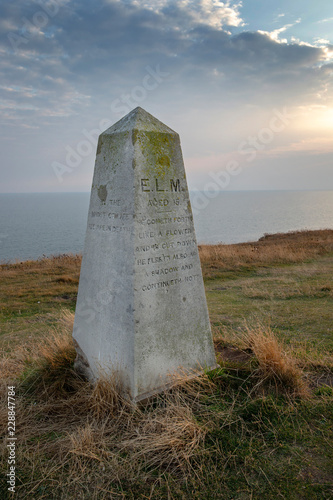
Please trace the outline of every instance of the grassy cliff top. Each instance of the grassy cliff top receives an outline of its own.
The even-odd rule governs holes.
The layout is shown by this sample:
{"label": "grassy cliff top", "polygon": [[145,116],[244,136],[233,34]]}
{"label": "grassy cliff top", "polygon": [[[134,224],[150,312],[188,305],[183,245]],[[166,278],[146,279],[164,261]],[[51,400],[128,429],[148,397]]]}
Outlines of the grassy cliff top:
{"label": "grassy cliff top", "polygon": [[[16,497],[22,499],[148,499],[294,499],[333,498],[333,390],[333,230],[267,235],[257,242],[228,245],[203,245],[199,248],[216,351],[220,368],[189,382],[180,377],[174,388],[136,408],[120,397],[116,378],[101,381],[93,388],[73,371],[75,352],[71,337],[81,261],[81,256],[64,255],[0,266],[0,361],[1,435],[5,437],[1,445],[1,477],[5,479],[8,469],[7,386],[15,386],[16,418]],[[0,498],[11,498],[4,480],[0,485]]]}

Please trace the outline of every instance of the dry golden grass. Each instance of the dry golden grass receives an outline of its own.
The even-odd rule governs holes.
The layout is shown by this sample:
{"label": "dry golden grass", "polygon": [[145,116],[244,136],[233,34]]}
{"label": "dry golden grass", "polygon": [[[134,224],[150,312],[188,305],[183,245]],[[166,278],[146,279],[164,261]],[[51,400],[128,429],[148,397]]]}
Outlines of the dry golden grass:
{"label": "dry golden grass", "polygon": [[[62,310],[58,319],[59,327],[50,327],[49,333],[38,340],[38,344],[36,346],[36,339],[31,335],[13,348],[11,352],[3,353],[0,359],[0,369],[4,381],[9,381],[18,377],[23,377],[26,371],[33,367],[33,371],[31,377],[27,377],[26,384],[33,386],[42,393],[46,392],[45,397],[49,397],[52,393],[56,393],[61,390],[66,382],[67,368],[74,361],[76,354],[73,344],[69,335],[73,328],[74,314],[66,310]],[[2,343],[7,344],[2,339]]]}
{"label": "dry golden grass", "polygon": [[[235,331],[225,327],[213,327],[214,339],[218,354],[217,360],[221,365],[242,367],[248,371],[250,378],[255,380],[254,390],[264,391],[273,389],[277,393],[289,394],[294,397],[307,398],[310,394],[310,389],[306,380],[307,374],[302,371],[311,367],[314,361],[314,353],[306,363],[304,355],[298,360],[299,346],[295,351],[292,345],[287,349],[274,333],[268,324],[263,324],[254,317],[250,325],[246,323]],[[329,370],[329,366],[323,366],[321,357],[319,366],[322,372],[325,367]],[[327,363],[331,358],[326,358]]]}
{"label": "dry golden grass", "polygon": [[172,394],[168,394],[164,400],[164,404],[148,415],[148,418],[142,418],[138,424],[133,430],[130,436],[122,440],[120,450],[130,450],[133,454],[133,459],[143,459],[147,465],[160,467],[162,465],[170,469],[171,467],[176,468],[189,464],[190,459],[203,441],[207,430],[203,425],[199,425],[194,417],[190,402],[187,397],[180,392],[176,391]]}
{"label": "dry golden grass", "polygon": [[102,375],[97,382],[91,389],[89,403],[90,411],[96,421],[102,420],[106,418],[111,418],[120,417],[122,414],[127,415],[133,413],[135,407],[129,400],[122,396],[123,393],[121,384],[115,372],[112,376],[108,377]]}
{"label": "dry golden grass", "polygon": [[257,385],[261,385],[267,382],[276,386],[277,390],[289,391],[296,396],[308,397],[309,393],[309,389],[305,381],[301,370],[297,365],[294,359],[284,350],[282,345],[278,341],[270,327],[259,324],[253,327],[246,326],[242,336],[245,343],[252,351],[258,363],[256,374],[259,380]]}
{"label": "dry golden grass", "polygon": [[[202,377],[202,382],[179,379],[177,386],[154,399],[154,404],[150,401],[140,405],[134,405],[120,394],[117,377],[101,378],[94,387],[79,377],[72,369],[75,352],[71,336],[73,314],[64,311],[59,318],[59,327],[54,329],[38,345],[34,345],[32,340],[27,339],[25,345],[18,348],[19,354],[12,352],[11,356],[15,361],[15,374],[21,374],[22,380],[17,386],[17,437],[20,442],[20,453],[24,453],[26,462],[47,476],[55,469],[66,471],[66,483],[71,484],[86,480],[85,475],[94,463],[100,464],[94,476],[94,481],[106,487],[111,481],[132,480],[139,474],[147,474],[146,467],[151,471],[162,468],[185,476],[191,458],[202,445],[208,428],[197,422],[193,412],[198,402],[200,387],[212,387],[212,383]],[[33,480],[22,489],[28,495],[21,498],[32,498],[41,480]],[[13,382],[13,372],[7,370],[3,379],[2,402],[6,397],[7,385]],[[4,404],[0,413],[0,433],[6,435],[6,409]],[[45,456],[50,460],[49,468],[44,466]],[[10,357],[6,356],[5,364],[10,362]]]}
{"label": "dry golden grass", "polygon": [[249,266],[268,265],[280,263],[294,263],[301,262],[322,255],[333,252],[333,230],[328,230],[306,231],[302,231],[270,235],[266,235],[258,241],[254,242],[226,245],[222,244],[214,245],[200,245],[199,248],[200,257],[205,276],[213,277],[221,270],[235,269],[244,266]]}

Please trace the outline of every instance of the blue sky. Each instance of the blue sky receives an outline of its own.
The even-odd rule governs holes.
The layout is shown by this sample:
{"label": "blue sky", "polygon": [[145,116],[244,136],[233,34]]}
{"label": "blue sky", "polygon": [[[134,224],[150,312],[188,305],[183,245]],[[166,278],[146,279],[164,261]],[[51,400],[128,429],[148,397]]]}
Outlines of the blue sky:
{"label": "blue sky", "polygon": [[0,61],[1,163],[1,192],[90,191],[98,134],[135,107],[141,106],[180,134],[190,189],[207,189],[214,183],[222,189],[333,189],[332,161],[333,157],[333,4],[330,0],[305,1],[250,0],[222,2],[215,0],[124,0],[81,0],[13,1],[0,5]]}

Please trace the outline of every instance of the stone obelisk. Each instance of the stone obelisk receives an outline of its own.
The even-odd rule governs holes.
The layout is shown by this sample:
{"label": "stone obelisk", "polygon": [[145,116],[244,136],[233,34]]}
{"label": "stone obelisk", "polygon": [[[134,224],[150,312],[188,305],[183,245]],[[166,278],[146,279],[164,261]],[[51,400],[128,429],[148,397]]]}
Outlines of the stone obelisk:
{"label": "stone obelisk", "polygon": [[167,386],[175,372],[191,373],[216,367],[216,363],[190,202],[181,150],[179,135],[144,110],[138,107],[99,136],[79,286],[73,335],[77,352],[76,367],[91,380],[116,372],[126,395],[135,402],[162,390]]}

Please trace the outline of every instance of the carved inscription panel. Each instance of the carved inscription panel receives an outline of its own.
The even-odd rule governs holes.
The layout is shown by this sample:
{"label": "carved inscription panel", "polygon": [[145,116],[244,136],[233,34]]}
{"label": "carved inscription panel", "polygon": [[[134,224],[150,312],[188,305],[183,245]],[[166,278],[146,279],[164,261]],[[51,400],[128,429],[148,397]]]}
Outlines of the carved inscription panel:
{"label": "carved inscription panel", "polygon": [[141,202],[141,213],[137,215],[137,224],[135,254],[135,260],[136,268],[143,278],[141,287],[142,291],[146,291],[174,287],[182,283],[192,282],[201,277],[200,273],[197,273],[193,262],[193,257],[197,256],[197,248],[193,225],[193,217],[189,208],[189,202],[187,191],[178,178],[151,178],[140,178]]}

